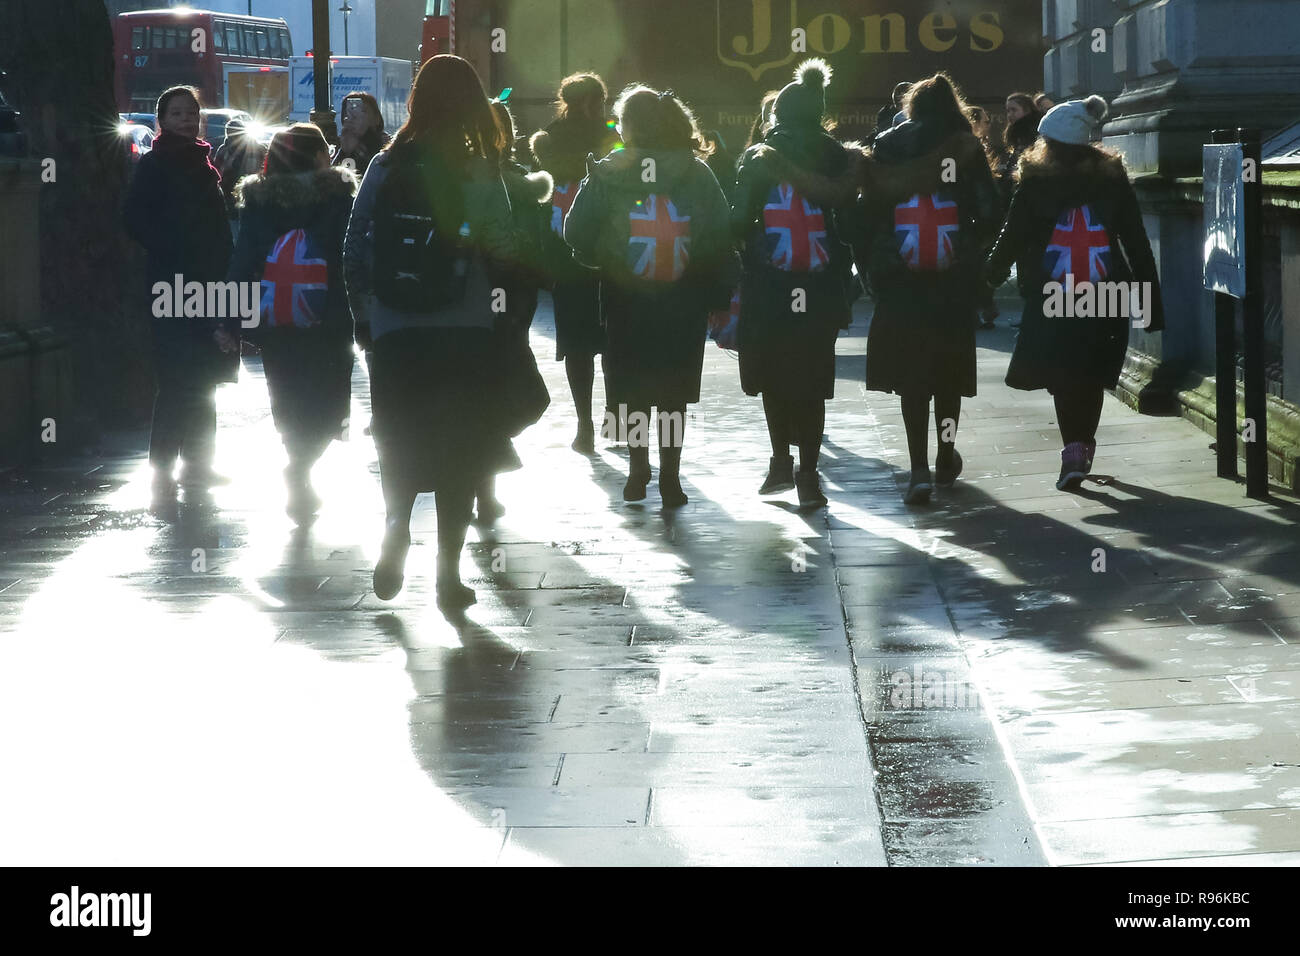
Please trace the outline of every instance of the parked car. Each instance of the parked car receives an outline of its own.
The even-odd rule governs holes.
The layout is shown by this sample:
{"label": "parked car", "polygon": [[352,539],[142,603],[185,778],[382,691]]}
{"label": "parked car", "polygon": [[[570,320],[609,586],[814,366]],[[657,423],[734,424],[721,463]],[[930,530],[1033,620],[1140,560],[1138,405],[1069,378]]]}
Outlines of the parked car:
{"label": "parked car", "polygon": [[235,109],[202,109],[201,116],[204,131],[203,138],[212,145],[214,151],[224,143],[225,137],[225,128],[230,119],[237,117],[244,120],[246,124],[251,125],[255,122],[253,116],[246,111]]}
{"label": "parked car", "polygon": [[144,155],[151,150],[155,134],[153,128],[139,123],[124,123],[119,126],[119,132],[123,139],[129,163],[133,166]]}
{"label": "parked car", "polygon": [[156,117],[154,113],[140,113],[133,112],[129,113],[119,113],[119,119],[121,123],[128,124],[138,124],[146,126],[152,131],[156,132]]}

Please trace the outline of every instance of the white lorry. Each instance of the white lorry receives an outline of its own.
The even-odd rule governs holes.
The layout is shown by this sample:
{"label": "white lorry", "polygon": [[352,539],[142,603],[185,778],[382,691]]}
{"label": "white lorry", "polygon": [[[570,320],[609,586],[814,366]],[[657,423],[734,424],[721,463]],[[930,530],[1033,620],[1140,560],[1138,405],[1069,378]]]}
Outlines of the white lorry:
{"label": "white lorry", "polygon": [[260,122],[268,125],[284,123],[288,118],[291,106],[290,99],[289,71],[287,67],[228,63],[223,65],[224,104],[226,108],[246,111]]}
{"label": "white lorry", "polygon": [[[332,105],[336,112],[340,110],[342,100],[348,93],[356,91],[371,93],[378,100],[387,133],[393,133],[405,122],[407,115],[406,105],[412,82],[412,61],[381,57],[337,56],[331,58],[331,91]],[[289,82],[292,93],[290,122],[308,121],[314,105],[314,57],[294,56],[289,59]]]}

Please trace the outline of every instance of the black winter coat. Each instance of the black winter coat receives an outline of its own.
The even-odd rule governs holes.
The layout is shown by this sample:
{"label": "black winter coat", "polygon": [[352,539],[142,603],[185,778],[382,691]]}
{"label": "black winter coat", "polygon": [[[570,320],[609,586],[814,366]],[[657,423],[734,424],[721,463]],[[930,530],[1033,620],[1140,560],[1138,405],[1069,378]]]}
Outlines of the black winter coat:
{"label": "black winter coat", "polygon": [[[839,329],[848,327],[853,294],[852,251],[844,240],[845,218],[852,219],[858,188],[860,153],[837,142],[818,128],[796,129],[778,126],[741,157],[731,216],[733,237],[743,245],[740,317],[738,335],[742,389],[750,396],[773,390],[806,399],[833,397],[834,345]],[[792,202],[795,192],[816,209],[811,220],[805,219],[803,202]],[[803,292],[804,312],[793,311],[795,290]],[[790,232],[786,232],[781,217],[791,217]],[[809,234],[819,225],[822,237]]]}
{"label": "black winter coat", "polygon": [[[209,161],[210,145],[203,141],[188,141],[164,133],[155,140],[154,148],[139,161],[124,210],[124,225],[127,235],[142,245],[148,253],[147,275],[152,303],[155,283],[173,284],[178,274],[184,282],[220,282],[225,279],[233,244],[219,175]],[[151,324],[156,371],[159,376],[178,376],[201,388],[237,380],[238,353],[222,353],[212,337],[219,325],[238,333],[238,322],[224,322],[214,317],[152,317]]]}
{"label": "black winter coat", "polygon": [[[698,400],[709,310],[727,307],[738,273],[730,236],[728,205],[713,173],[688,150],[648,152],[623,149],[592,165],[565,222],[565,238],[580,261],[600,270],[604,311],[609,338],[605,356],[614,401],[632,408],[681,406]],[[685,265],[677,281],[649,281],[636,275],[636,269],[675,269]],[[653,245],[634,236],[632,213],[639,208],[649,219],[636,225],[656,237]],[[689,218],[689,239],[683,244],[668,232],[683,231],[683,217]],[[655,161],[655,182],[644,182],[645,160]]]}
{"label": "black winter coat", "polygon": [[[530,138],[530,146],[539,168],[551,176],[553,189],[551,198],[550,233],[544,244],[545,263],[553,280],[562,282],[591,280],[590,272],[574,261],[571,250],[563,239],[563,221],[576,196],[579,185],[587,175],[587,160],[590,155],[599,161],[619,145],[618,135],[607,126],[573,117],[558,118]],[[596,308],[593,287],[592,308]],[[596,319],[584,315],[583,319]]]}
{"label": "black winter coat", "polygon": [[[869,274],[876,297],[876,307],[869,332],[866,381],[867,389],[899,393],[975,395],[975,311],[984,293],[981,272],[983,252],[999,224],[997,191],[980,141],[968,130],[942,130],[909,121],[878,137],[864,166],[860,207],[861,229],[854,242],[859,271]],[[910,268],[901,251],[908,211],[898,207],[918,195],[928,198],[941,193],[956,201],[955,232],[946,270],[921,271]],[[912,241],[926,244],[910,253],[920,259],[933,254],[934,232],[918,233]]]}
{"label": "black winter coat", "polygon": [[[1109,262],[1104,282],[1150,282],[1153,306],[1147,331],[1163,330],[1163,316],[1157,268],[1136,198],[1121,159],[1091,148],[1074,164],[1022,162],[1021,179],[999,239],[988,257],[987,270],[990,284],[1002,284],[1015,261],[1025,306],[1019,335],[1006,377],[1008,386],[1029,390],[1085,383],[1114,388],[1124,361],[1133,319],[1120,314],[1106,318],[1044,317],[1045,283],[1057,280],[1048,268],[1058,268],[1057,252],[1047,253],[1064,212],[1088,205],[1091,226],[1103,225],[1109,234]],[[1079,274],[1076,283],[1091,278]]]}
{"label": "black winter coat", "polygon": [[531,173],[517,162],[508,161],[502,164],[502,177],[511,206],[511,217],[517,237],[517,255],[511,263],[501,263],[506,283],[508,325],[515,331],[528,330],[536,308],[539,289],[550,283],[545,265],[546,244],[558,238],[551,234],[551,200],[553,181],[546,172]]}

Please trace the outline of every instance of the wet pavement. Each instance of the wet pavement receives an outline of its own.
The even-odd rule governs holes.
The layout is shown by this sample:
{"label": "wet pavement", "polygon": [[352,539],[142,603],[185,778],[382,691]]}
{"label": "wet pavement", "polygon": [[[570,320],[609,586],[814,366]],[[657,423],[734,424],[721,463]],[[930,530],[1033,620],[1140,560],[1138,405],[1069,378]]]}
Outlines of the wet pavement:
{"label": "wet pavement", "polygon": [[588,864],[783,863],[861,865],[1300,861],[1300,511],[1292,501],[1248,502],[1240,485],[1216,480],[1207,437],[1182,420],[1142,418],[1108,398],[1095,480],[1074,496],[1054,491],[1059,449],[1048,396],[1013,392],[1001,384],[1012,332],[981,332],[981,393],[962,412],[963,480],[924,510],[902,506],[906,452],[895,399],[862,392],[865,321],[840,341],[840,392],[827,417],[826,511],[800,514],[793,497],[757,498],[769,454],[759,403],[740,394],[735,358],[709,346],[703,399],[688,426],[683,473],[690,505],[663,515],[654,483],[643,505],[620,500],[627,456],[609,447],[590,460],[571,452],[572,412],[544,313],[533,336],[554,400],[543,421],[517,442],[525,467],[499,481],[507,513],[494,529],[474,529],[461,568],[480,601],[457,626],[432,606],[433,500],[420,499],[404,593],[385,605],[368,590],[382,524],[363,368],[358,362],[351,441],[333,446],[315,472],[325,506],[313,529],[297,534],[283,514],[282,455],[256,362],[220,398],[219,468],[233,480],[172,528],[147,516],[148,474],[138,436],[121,436],[119,454],[0,477],[0,762],[10,783],[0,790],[0,860],[41,864]]}

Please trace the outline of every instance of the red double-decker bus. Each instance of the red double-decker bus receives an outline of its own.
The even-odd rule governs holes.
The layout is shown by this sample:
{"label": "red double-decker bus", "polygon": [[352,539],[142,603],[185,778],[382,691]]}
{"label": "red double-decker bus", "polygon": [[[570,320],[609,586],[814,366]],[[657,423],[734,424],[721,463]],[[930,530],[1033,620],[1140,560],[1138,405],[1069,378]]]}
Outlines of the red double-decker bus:
{"label": "red double-decker bus", "polygon": [[198,87],[204,106],[212,107],[223,105],[223,64],[238,64],[287,67],[293,48],[286,20],[179,8],[121,13],[114,22],[115,92],[119,113],[152,113],[160,93],[172,85],[183,84]]}

